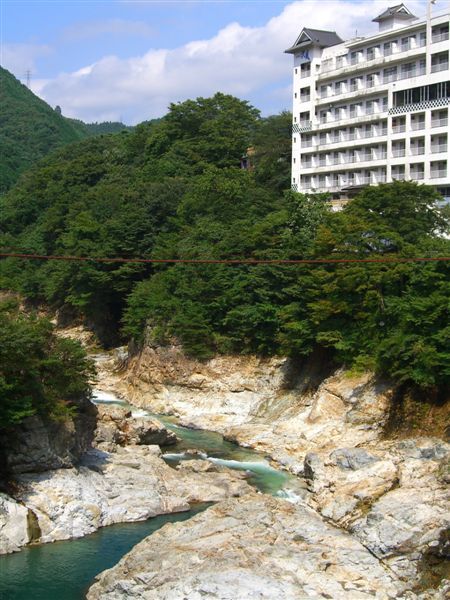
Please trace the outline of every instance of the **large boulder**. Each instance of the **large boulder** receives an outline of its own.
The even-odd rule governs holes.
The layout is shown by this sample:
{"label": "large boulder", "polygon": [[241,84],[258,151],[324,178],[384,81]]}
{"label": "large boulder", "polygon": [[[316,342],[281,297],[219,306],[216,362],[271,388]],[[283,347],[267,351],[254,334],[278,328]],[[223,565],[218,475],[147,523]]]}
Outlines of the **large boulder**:
{"label": "large boulder", "polygon": [[160,421],[151,418],[133,417],[131,412],[128,408],[112,405],[102,404],[98,406],[98,419],[97,428],[95,434],[95,445],[102,450],[113,451],[116,446],[135,445],[157,445],[161,446],[172,445],[178,441],[178,437],[164,426]]}
{"label": "large boulder", "polygon": [[87,594],[88,600],[117,600],[128,598],[139,598],[143,600],[163,600],[213,598],[217,600],[248,600],[256,598],[263,600],[299,600],[325,598],[336,600],[359,600],[373,598],[383,600],[400,597],[403,586],[381,562],[357,540],[346,533],[329,525],[315,512],[302,504],[296,505],[265,495],[250,494],[241,498],[222,502],[185,522],[167,525],[137,545],[116,566],[100,575]]}
{"label": "large boulder", "polygon": [[29,510],[24,506],[20,504],[6,494],[0,493],[0,554],[15,552],[30,541],[29,528]]}

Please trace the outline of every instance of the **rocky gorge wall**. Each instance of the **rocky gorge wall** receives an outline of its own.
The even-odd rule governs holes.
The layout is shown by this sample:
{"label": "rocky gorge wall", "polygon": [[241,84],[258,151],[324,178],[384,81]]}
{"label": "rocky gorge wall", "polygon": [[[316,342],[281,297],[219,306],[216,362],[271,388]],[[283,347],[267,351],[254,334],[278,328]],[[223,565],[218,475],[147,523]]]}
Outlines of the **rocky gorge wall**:
{"label": "rocky gorge wall", "polygon": [[305,364],[296,369],[286,358],[259,359],[255,357],[218,357],[204,363],[188,359],[177,346],[163,348],[147,347],[138,355],[124,360],[123,350],[119,362],[110,361],[109,374],[102,379],[131,402],[152,411],[177,415],[185,425],[219,431],[228,439],[259,450],[307,482],[310,493],[302,501],[330,524],[347,532],[367,549],[394,576],[411,589],[420,587],[430,573],[425,574],[424,566],[429,555],[440,556],[439,576],[430,578],[435,582],[450,575],[448,565],[450,445],[438,437],[414,436],[404,439],[385,436],[394,390],[387,382],[378,380],[369,373],[350,376],[341,369],[330,371],[325,364]]}

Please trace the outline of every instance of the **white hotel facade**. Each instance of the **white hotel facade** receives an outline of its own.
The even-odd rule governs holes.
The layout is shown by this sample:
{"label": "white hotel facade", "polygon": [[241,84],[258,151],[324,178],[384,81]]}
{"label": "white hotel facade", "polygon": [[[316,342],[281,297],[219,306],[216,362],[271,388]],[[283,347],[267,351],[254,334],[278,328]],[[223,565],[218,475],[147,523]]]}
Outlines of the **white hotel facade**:
{"label": "white hotel facade", "polygon": [[368,37],[344,41],[334,32],[304,28],[293,46],[286,51],[294,56],[293,83],[292,188],[301,192],[329,192],[336,201],[347,199],[363,187],[396,180],[413,180],[435,186],[446,198],[450,200],[450,165],[449,120],[450,88],[449,55],[449,13],[418,19],[401,3],[388,9],[373,20],[379,25],[379,32]]}

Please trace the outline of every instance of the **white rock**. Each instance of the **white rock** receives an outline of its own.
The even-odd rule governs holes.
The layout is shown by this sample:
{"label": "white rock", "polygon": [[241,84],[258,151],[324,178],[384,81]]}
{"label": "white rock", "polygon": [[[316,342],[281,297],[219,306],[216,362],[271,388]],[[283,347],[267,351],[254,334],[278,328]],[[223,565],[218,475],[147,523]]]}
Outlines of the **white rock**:
{"label": "white rock", "polygon": [[29,542],[28,525],[28,509],[5,494],[0,493],[0,554],[10,553],[17,551]]}

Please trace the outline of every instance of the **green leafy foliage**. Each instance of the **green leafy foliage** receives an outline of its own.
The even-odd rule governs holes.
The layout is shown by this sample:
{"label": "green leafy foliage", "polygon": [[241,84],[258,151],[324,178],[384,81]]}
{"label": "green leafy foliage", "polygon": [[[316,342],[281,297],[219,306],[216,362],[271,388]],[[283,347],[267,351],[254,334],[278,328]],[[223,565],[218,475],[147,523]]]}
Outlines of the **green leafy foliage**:
{"label": "green leafy foliage", "polygon": [[14,302],[1,302],[0,307],[0,430],[19,424],[24,418],[36,414],[53,418],[63,418],[71,413],[73,405],[80,396],[86,396],[90,391],[88,380],[93,374],[93,367],[79,344],[72,340],[54,336],[52,324],[47,320],[21,314]]}
{"label": "green leafy foliage", "polygon": [[[288,186],[290,129],[289,114],[263,119],[245,102],[223,94],[171,105],[168,115],[157,123],[144,123],[128,133],[89,139],[61,150],[24,175],[19,183],[0,202],[0,246],[14,251],[92,257],[88,262],[46,262],[5,260],[0,263],[0,285],[57,308],[67,307],[84,317],[106,343],[116,343],[119,326],[124,339],[167,341],[177,338],[188,353],[203,359],[218,353],[248,353],[305,356],[322,347],[350,369],[373,368],[402,382],[426,388],[446,386],[449,377],[448,326],[449,268],[447,263],[396,263],[288,265],[188,264],[154,265],[97,262],[94,257],[152,257],[162,259],[389,259],[422,256],[449,256],[449,240],[442,235],[449,227],[449,212],[438,208],[439,195],[430,187],[407,182],[397,182],[363,190],[342,212],[332,212],[325,195],[306,196],[282,189]],[[240,160],[250,147],[253,169],[239,169]]]}

